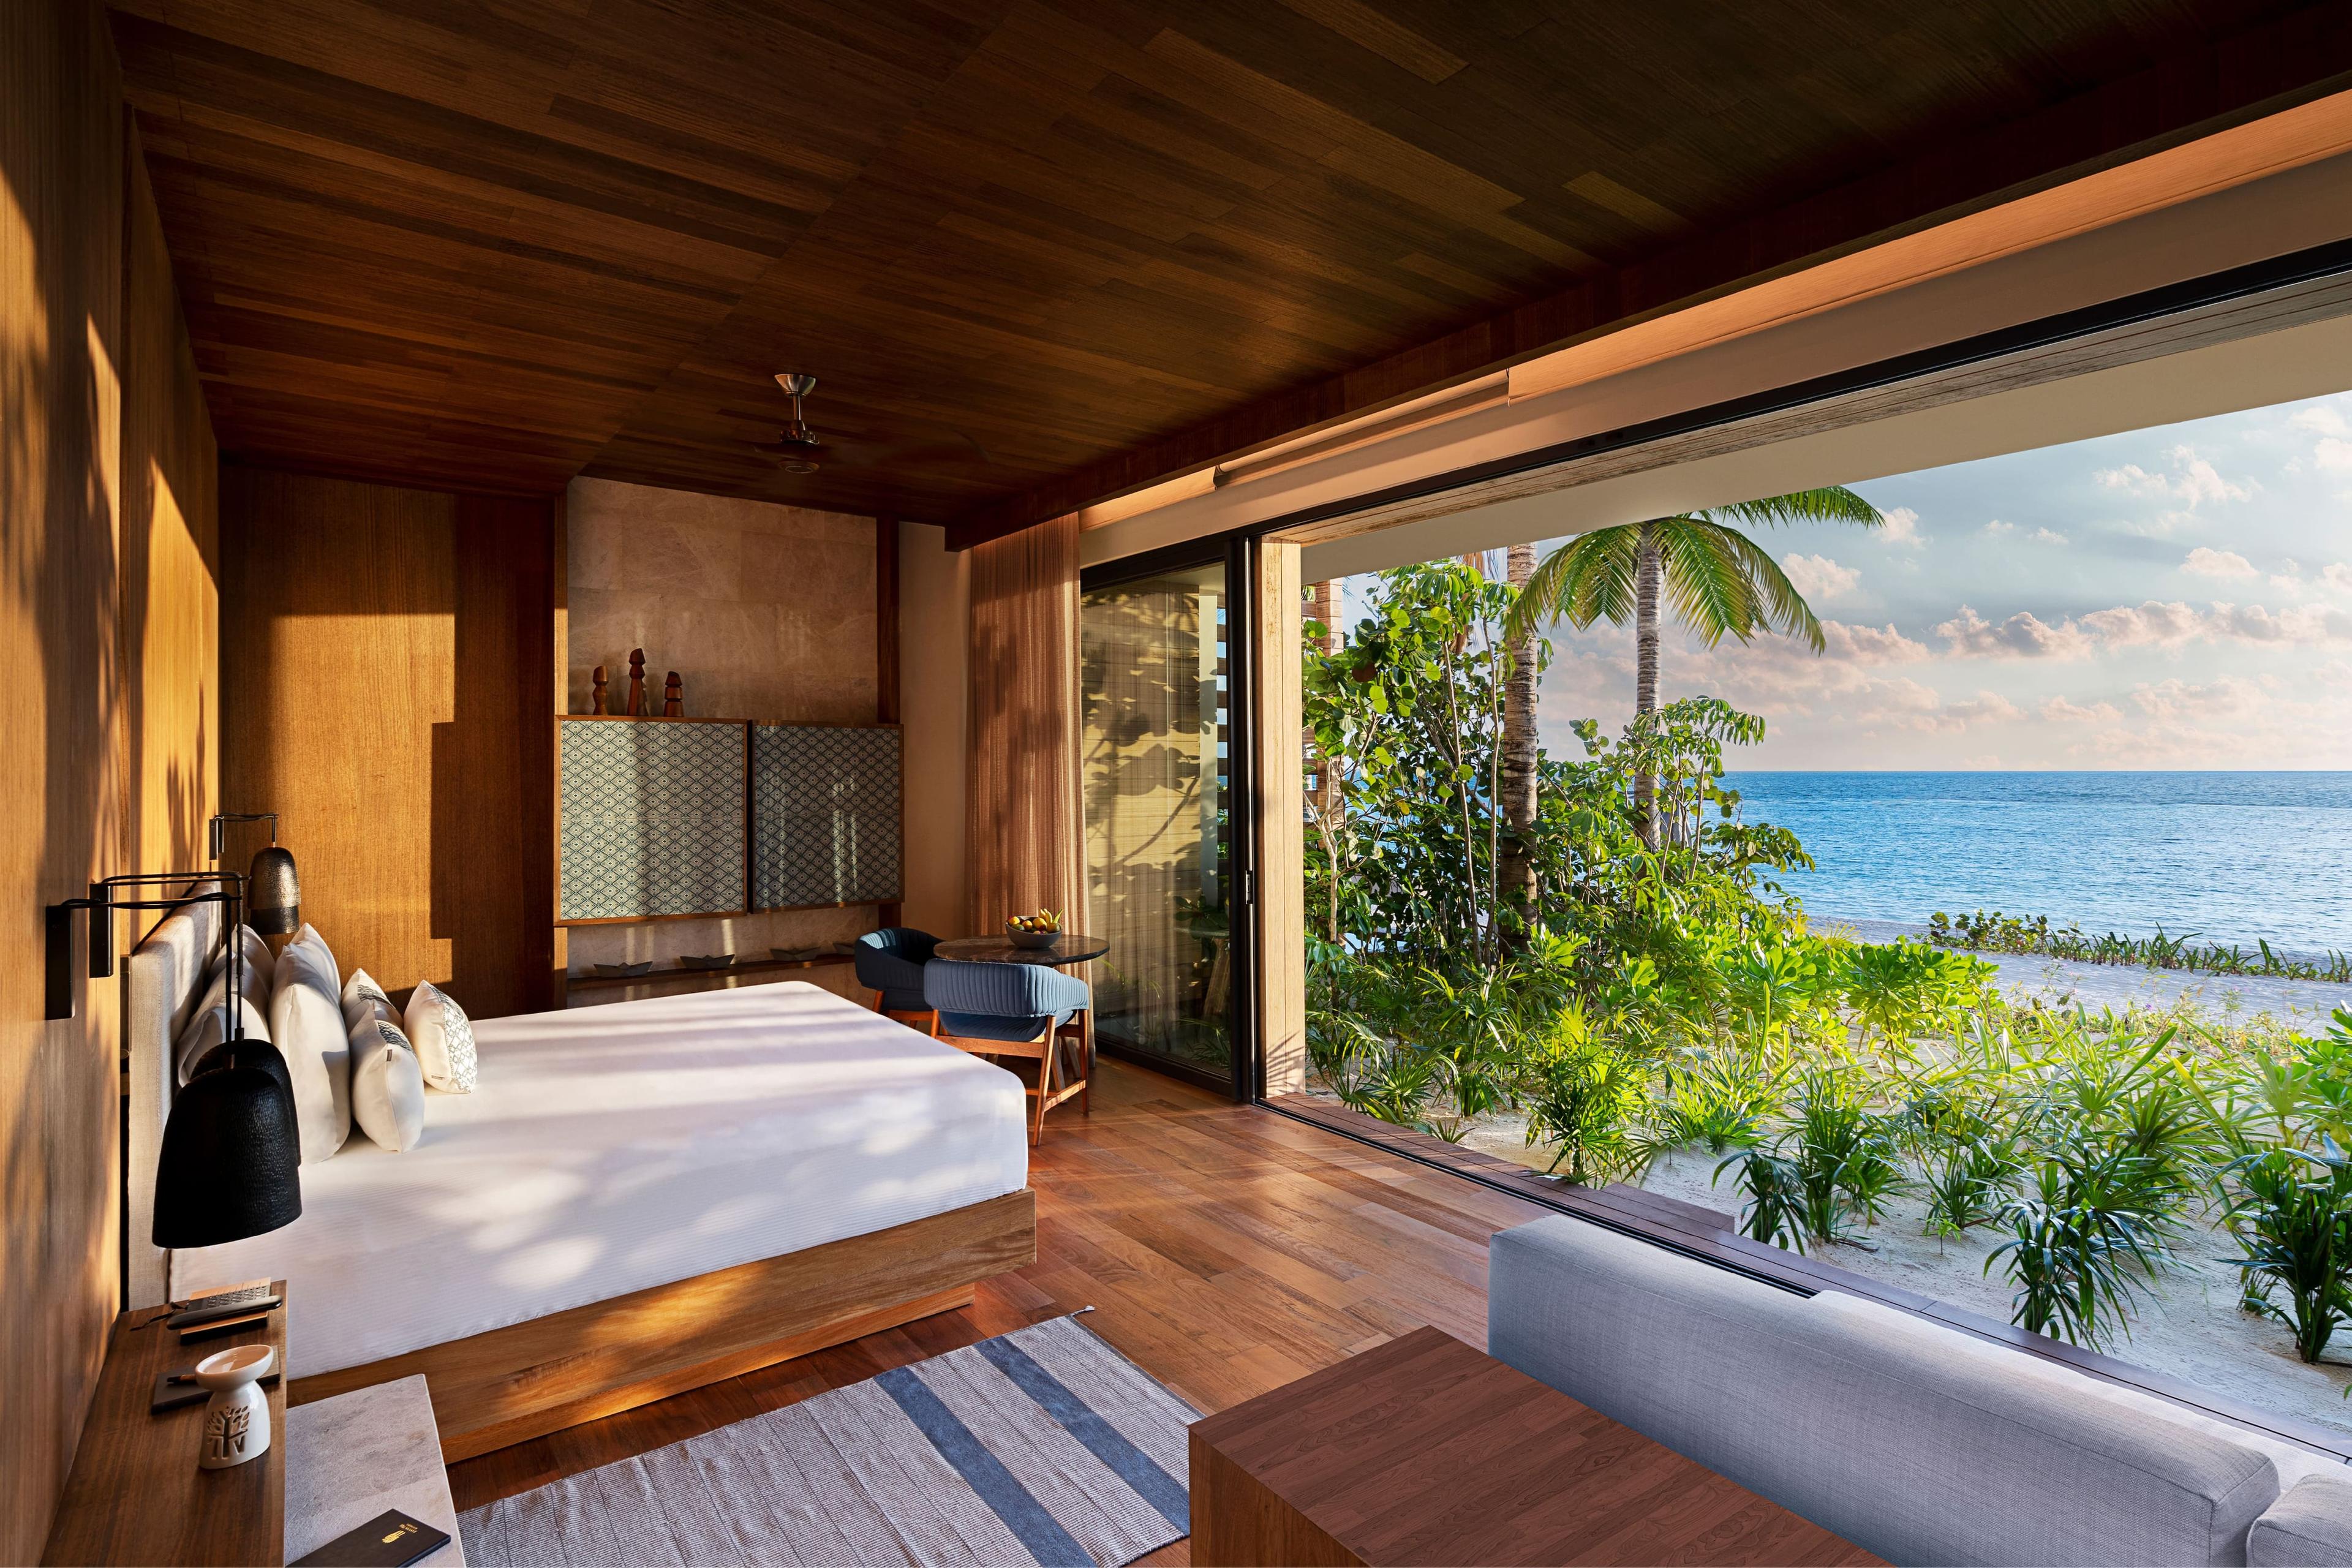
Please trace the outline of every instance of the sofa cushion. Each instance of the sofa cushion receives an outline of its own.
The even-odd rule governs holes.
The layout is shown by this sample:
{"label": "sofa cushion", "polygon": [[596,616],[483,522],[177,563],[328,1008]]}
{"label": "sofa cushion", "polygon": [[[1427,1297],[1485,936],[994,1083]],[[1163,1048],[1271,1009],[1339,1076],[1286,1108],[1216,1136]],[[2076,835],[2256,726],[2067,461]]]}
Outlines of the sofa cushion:
{"label": "sofa cushion", "polygon": [[2247,1559],[2251,1568],[2352,1568],[2352,1482],[2315,1474],[2301,1479],[2255,1521],[2249,1535]]}
{"label": "sofa cushion", "polygon": [[2254,1448],[2168,1418],[2153,1400],[2122,1398],[2095,1379],[1866,1301],[1832,1293],[1810,1299],[1564,1215],[1496,1234],[1490,1246],[1489,1349],[1498,1358],[1895,1563],[2242,1563],[2249,1525],[2278,1495],[2272,1461]]}

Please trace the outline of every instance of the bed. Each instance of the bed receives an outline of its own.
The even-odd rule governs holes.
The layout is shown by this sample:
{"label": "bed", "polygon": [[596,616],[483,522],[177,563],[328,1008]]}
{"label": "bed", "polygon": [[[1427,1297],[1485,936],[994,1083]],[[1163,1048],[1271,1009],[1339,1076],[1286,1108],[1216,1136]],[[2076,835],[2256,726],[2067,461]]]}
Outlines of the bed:
{"label": "bed", "polygon": [[[419,1372],[427,1376],[447,1457],[463,1458],[971,1301],[975,1282],[1034,1258],[1022,1087],[1013,1076],[807,984],[788,983],[476,1022],[480,1084],[471,1095],[429,1094],[424,1142],[399,1154],[356,1136],[337,1156],[302,1168],[303,1217],[277,1233],[167,1256],[172,1299],[258,1278],[288,1279],[289,1401],[298,1404]],[[134,1001],[141,958],[186,950],[166,922],[132,958]],[[139,1062],[146,1026],[133,1027],[134,1086],[153,1064]]]}

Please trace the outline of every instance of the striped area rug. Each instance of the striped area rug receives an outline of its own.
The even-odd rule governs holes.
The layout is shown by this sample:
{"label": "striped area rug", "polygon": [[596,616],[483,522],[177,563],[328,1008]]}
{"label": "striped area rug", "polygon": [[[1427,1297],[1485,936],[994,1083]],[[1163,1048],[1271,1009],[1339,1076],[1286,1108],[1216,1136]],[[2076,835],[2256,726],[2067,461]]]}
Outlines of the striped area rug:
{"label": "striped area rug", "polygon": [[980,1342],[633,1458],[565,1479],[462,1515],[463,1551],[473,1568],[664,1564],[695,1565],[1045,1564],[1052,1568],[1115,1568],[1188,1533],[1187,1427],[1199,1415],[1070,1316]]}

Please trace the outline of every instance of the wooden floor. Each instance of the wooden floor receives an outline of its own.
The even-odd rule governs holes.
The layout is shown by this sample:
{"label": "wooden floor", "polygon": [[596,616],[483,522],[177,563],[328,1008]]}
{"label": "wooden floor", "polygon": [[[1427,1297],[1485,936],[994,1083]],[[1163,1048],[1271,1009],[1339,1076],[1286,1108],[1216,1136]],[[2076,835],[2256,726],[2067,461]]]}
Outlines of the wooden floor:
{"label": "wooden floor", "polygon": [[[1424,1323],[1484,1347],[1486,1328],[1486,1247],[1491,1233],[1546,1212],[1527,1203],[1265,1110],[1234,1105],[1139,1068],[1100,1062],[1091,1118],[1066,1105],[1052,1113],[1030,1177],[1038,1195],[1039,1260],[1030,1268],[982,1284],[972,1306],[454,1465],[449,1477],[459,1510],[679,1440],[1049,1317],[1092,1305],[1088,1325],[1203,1412],[1218,1411]],[[1184,1562],[1182,1542],[1147,1562]]]}

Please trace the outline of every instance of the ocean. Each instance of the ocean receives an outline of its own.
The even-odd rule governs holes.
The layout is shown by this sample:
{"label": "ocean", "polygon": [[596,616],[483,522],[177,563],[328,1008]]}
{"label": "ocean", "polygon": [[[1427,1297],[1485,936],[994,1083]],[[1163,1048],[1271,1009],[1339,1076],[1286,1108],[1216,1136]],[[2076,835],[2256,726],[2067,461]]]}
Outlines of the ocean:
{"label": "ocean", "polygon": [[2250,945],[2258,938],[2301,953],[2352,949],[2352,773],[2021,773],[1746,772],[1727,774],[1724,783],[1742,793],[1742,816],[1793,829],[1820,868],[1788,879],[1814,920],[1859,919],[1924,924],[1935,910],[1954,914],[1985,909],[2144,938],[2158,930]]}

